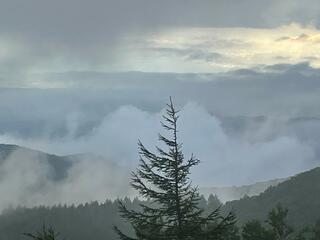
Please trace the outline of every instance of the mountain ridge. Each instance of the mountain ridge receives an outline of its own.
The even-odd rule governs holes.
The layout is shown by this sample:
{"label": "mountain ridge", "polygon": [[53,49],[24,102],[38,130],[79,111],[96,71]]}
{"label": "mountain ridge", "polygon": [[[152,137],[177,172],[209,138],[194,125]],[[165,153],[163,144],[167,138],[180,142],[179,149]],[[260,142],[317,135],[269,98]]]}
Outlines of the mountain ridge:
{"label": "mountain ridge", "polygon": [[248,197],[226,203],[224,207],[224,211],[234,210],[239,220],[240,225],[249,220],[257,219],[263,221],[266,219],[268,212],[278,204],[280,204],[289,209],[288,222],[295,227],[300,228],[312,224],[317,221],[320,217],[320,167],[318,167],[308,171],[300,173],[281,183],[276,186],[270,187],[258,196]]}

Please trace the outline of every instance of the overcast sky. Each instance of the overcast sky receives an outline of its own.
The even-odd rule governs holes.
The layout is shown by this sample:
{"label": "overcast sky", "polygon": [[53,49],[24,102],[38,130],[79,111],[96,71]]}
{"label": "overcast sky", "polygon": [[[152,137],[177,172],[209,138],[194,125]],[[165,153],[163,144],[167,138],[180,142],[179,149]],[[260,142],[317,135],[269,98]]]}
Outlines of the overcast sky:
{"label": "overcast sky", "polygon": [[[53,1],[33,0],[25,1],[13,0],[7,1],[1,0],[0,19],[0,65],[2,81],[17,81],[15,85],[19,86],[20,81],[28,81],[28,85],[42,86],[40,82],[34,85],[32,79],[26,79],[24,74],[32,72],[91,71],[128,71],[167,72],[215,72],[264,64],[309,62],[315,66],[319,66],[319,57],[320,35],[318,27],[320,26],[320,7],[317,0],[300,1],[296,0],[245,0],[241,1],[229,0],[202,0],[198,1],[186,0],[165,1],[149,0],[61,0]],[[1,83],[5,86],[10,83]]]}
{"label": "overcast sky", "polygon": [[[181,137],[185,144],[187,154],[194,152],[204,163],[195,173],[196,182],[202,185],[219,185],[246,184],[258,181],[289,176],[319,165],[320,147],[320,8],[318,0],[156,0],[0,0],[0,142],[17,144],[61,155],[83,152],[97,153],[131,168],[135,167],[137,162],[137,138],[143,139],[151,148],[156,142],[161,112],[171,95],[178,108],[182,108]],[[16,162],[16,157],[8,160]]]}

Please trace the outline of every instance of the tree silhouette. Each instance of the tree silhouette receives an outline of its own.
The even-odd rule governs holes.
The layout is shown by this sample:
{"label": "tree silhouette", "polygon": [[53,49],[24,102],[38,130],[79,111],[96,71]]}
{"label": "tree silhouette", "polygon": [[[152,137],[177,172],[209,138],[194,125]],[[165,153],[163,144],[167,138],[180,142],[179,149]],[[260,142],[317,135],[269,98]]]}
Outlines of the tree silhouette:
{"label": "tree silhouette", "polygon": [[37,240],[58,240],[58,238],[59,234],[55,232],[53,228],[51,227],[47,228],[44,224],[40,232],[39,230],[36,234],[26,233],[22,234],[32,239]]}
{"label": "tree silhouette", "polygon": [[314,238],[311,240],[315,240],[320,239],[320,218],[316,223],[314,227],[313,226],[313,230]]}
{"label": "tree silhouette", "polygon": [[251,220],[244,225],[242,231],[242,239],[245,240],[273,240],[275,239],[275,235],[274,232],[264,227],[263,226],[260,221],[256,220]]}
{"label": "tree silhouette", "polygon": [[289,237],[293,232],[293,228],[287,224],[286,220],[288,213],[288,209],[283,207],[279,204],[278,204],[276,208],[273,209],[269,212],[267,221],[266,222],[271,226],[274,233],[276,237],[276,239],[281,240],[287,240]]}
{"label": "tree silhouette", "polygon": [[175,108],[170,97],[170,103],[167,104],[166,113],[163,117],[162,127],[170,133],[169,137],[159,134],[159,140],[166,146],[166,150],[156,146],[157,154],[150,151],[139,141],[140,164],[137,170],[132,173],[131,186],[138,191],[140,196],[151,201],[150,205],[140,204],[141,211],[136,211],[128,209],[124,203],[120,201],[120,213],[133,227],[135,235],[131,237],[124,233],[117,227],[114,228],[121,240],[132,240],[136,239],[151,240],[165,239],[169,240],[204,239],[218,239],[229,232],[228,229],[234,225],[235,221],[234,215],[230,212],[226,217],[222,217],[218,208],[205,216],[204,209],[199,207],[199,203],[200,199],[197,187],[193,187],[189,177],[191,168],[200,162],[193,156],[186,160],[182,151],[182,145],[178,140],[178,132],[177,125],[179,117],[178,112]]}

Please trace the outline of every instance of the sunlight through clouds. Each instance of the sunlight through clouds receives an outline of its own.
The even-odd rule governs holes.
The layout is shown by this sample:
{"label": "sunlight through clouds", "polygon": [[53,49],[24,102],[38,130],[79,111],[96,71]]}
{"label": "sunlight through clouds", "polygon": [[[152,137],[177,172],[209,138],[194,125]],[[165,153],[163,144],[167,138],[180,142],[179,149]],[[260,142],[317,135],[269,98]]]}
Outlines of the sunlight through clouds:
{"label": "sunlight through clouds", "polygon": [[[289,63],[294,64],[305,61],[309,61],[312,66],[316,67],[320,65],[320,56],[318,53],[320,49],[320,31],[312,25],[303,26],[293,23],[292,24],[274,28],[196,28],[174,29],[148,35],[145,41],[140,38],[137,39],[138,44],[132,47],[133,51],[138,59],[132,58],[137,63],[146,62],[150,62],[156,65],[162,63],[168,63],[184,72],[200,72],[225,71],[238,68],[250,68],[259,65],[265,65],[281,63]],[[135,67],[143,71],[158,71],[147,64],[142,67],[136,65]],[[169,67],[164,71],[175,71]]]}

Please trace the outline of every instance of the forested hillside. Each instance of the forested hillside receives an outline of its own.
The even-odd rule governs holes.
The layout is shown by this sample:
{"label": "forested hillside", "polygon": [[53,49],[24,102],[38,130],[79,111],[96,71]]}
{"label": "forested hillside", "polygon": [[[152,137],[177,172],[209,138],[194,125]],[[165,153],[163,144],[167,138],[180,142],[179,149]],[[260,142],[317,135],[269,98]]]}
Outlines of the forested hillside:
{"label": "forested hillside", "polygon": [[[44,223],[48,226],[53,226],[57,232],[63,233],[63,236],[67,239],[86,240],[90,239],[101,240],[111,240],[118,239],[112,228],[116,225],[125,230],[130,232],[131,229],[129,225],[120,217],[118,209],[118,202],[108,200],[104,203],[100,204],[97,202],[88,203],[77,206],[62,206],[48,207],[40,206],[32,209],[24,208],[13,209],[5,211],[0,217],[0,240],[15,240],[26,239],[22,234],[26,232],[36,232]],[[221,204],[217,198],[213,196],[210,196],[207,202],[203,197],[200,203],[202,207],[206,208],[207,213],[215,209]],[[137,199],[131,200],[127,198],[124,201],[128,208],[137,210],[141,202]]]}
{"label": "forested hillside", "polygon": [[275,179],[268,181],[254,183],[254,184],[238,186],[218,187],[212,187],[200,188],[200,192],[206,197],[207,197],[211,194],[217,195],[221,201],[225,203],[229,201],[238,200],[246,196],[252,197],[258,195],[266,190],[270,187],[272,186],[276,186],[280,183],[286,181],[284,180],[289,180],[286,178],[283,178],[279,179]]}
{"label": "forested hillside", "polygon": [[77,155],[63,156],[59,156],[38,151],[22,147],[17,145],[5,144],[0,144],[0,165],[5,161],[10,158],[15,158],[21,161],[25,161],[25,159],[35,159],[46,164],[48,164],[49,168],[49,174],[48,178],[54,181],[60,180],[66,177],[68,169],[73,165],[71,160],[75,160]]}
{"label": "forested hillside", "polygon": [[[73,206],[38,207],[30,209],[24,208],[13,209],[5,211],[0,217],[0,232],[1,240],[16,240],[25,239],[21,234],[25,232],[32,232],[38,230],[44,223],[49,226],[53,226],[59,232],[61,232],[66,239],[73,239],[82,240],[93,239],[97,240],[108,239],[112,240],[117,238],[112,229],[113,225],[119,226],[123,229],[130,230],[130,227],[120,218],[118,210],[118,205],[116,201],[107,200],[103,205],[95,202]],[[307,225],[313,225],[320,217],[320,184],[320,168],[317,168],[300,174],[282,183],[275,187],[270,188],[258,196],[252,197],[247,197],[237,201],[228,202],[224,207],[224,210],[232,208],[235,210],[238,220],[239,226],[249,220],[257,219],[264,222],[267,217],[269,211],[279,203],[283,206],[289,209],[288,218],[288,223],[298,230]],[[209,210],[216,208],[220,203],[216,197],[211,196],[208,201],[202,198],[201,205]],[[139,200],[135,199],[133,201],[126,199],[125,201],[128,208],[135,209],[139,208]]]}
{"label": "forested hillside", "polygon": [[228,202],[225,207],[225,209],[235,209],[240,223],[243,223],[249,220],[255,219],[264,220],[266,217],[269,210],[273,208],[279,203],[289,209],[288,222],[295,227],[300,228],[306,225],[313,224],[316,220],[320,218],[320,168],[316,168],[297,175],[275,187],[271,187],[258,196],[251,197],[247,197],[237,201]]}

